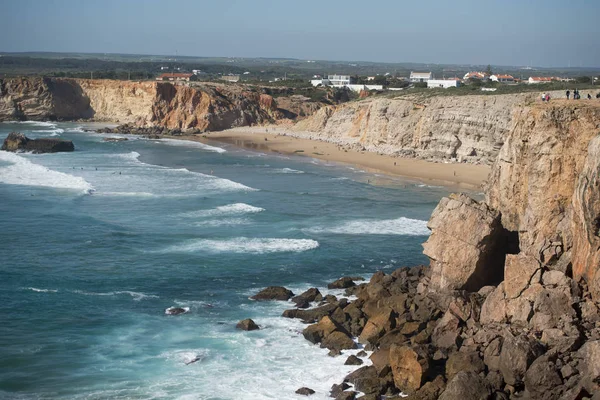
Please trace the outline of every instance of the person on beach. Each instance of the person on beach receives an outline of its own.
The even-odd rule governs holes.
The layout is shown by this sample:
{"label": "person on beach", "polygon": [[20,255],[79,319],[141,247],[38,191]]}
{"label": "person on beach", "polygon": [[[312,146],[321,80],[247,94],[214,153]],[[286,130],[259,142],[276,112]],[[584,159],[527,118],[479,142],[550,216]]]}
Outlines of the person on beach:
{"label": "person on beach", "polygon": [[569,100],[570,95],[570,91],[568,90],[567,89],[566,94],[567,100]]}
{"label": "person on beach", "polygon": [[545,99],[547,103],[548,102],[550,101],[550,96],[547,92],[546,97]]}
{"label": "person on beach", "polygon": [[541,98],[541,99],[543,103],[546,99],[546,93],[542,93]]}
{"label": "person on beach", "polygon": [[599,91],[596,95],[596,99],[600,99],[600,93]]}

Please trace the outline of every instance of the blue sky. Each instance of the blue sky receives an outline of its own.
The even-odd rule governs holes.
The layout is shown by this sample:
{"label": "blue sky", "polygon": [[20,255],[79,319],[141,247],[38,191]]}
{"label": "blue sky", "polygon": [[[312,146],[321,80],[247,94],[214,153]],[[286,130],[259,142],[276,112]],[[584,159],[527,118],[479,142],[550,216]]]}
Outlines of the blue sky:
{"label": "blue sky", "polygon": [[415,1],[393,0],[368,1],[348,0],[343,1],[235,0],[214,1],[194,0],[13,0],[0,0],[3,17],[0,26],[0,51],[41,51],[148,54],[207,56],[264,57],[285,57],[305,59],[511,65],[556,66],[600,66],[600,0],[476,0],[423,0]]}

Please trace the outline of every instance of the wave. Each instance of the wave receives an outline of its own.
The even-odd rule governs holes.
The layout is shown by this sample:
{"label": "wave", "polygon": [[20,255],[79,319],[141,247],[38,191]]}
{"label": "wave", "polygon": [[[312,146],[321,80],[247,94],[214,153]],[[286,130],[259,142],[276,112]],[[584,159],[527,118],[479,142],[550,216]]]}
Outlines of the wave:
{"label": "wave", "polygon": [[36,126],[49,127],[56,127],[56,124],[51,122],[39,121],[3,121],[3,123],[12,124],[24,124]]}
{"label": "wave", "polygon": [[195,226],[207,226],[212,227],[225,226],[242,225],[246,225],[250,223],[249,219],[241,218],[227,218],[223,219],[208,220],[194,223]]}
{"label": "wave", "polygon": [[427,227],[427,221],[413,219],[401,217],[397,219],[379,220],[356,220],[346,222],[337,226],[329,227],[317,227],[306,229],[307,232],[314,233],[325,233],[355,235],[400,235],[423,236],[427,236],[431,233]]}
{"label": "wave", "polygon": [[46,130],[37,130],[34,132],[39,133],[51,133],[50,137],[51,136],[57,136],[60,134],[65,132],[64,129],[58,128],[54,129]]}
{"label": "wave", "polygon": [[166,144],[171,146],[175,146],[194,147],[213,152],[222,153],[226,152],[226,150],[222,148],[205,144],[203,143],[189,140],[169,139],[160,139],[156,142]]}
{"label": "wave", "polygon": [[229,215],[238,215],[250,213],[257,213],[265,210],[262,208],[243,203],[234,203],[226,205],[217,207],[213,209],[204,210],[200,210],[187,213],[183,213],[182,216],[189,217],[209,217]]}
{"label": "wave", "polygon": [[231,239],[219,240],[207,239],[191,240],[179,245],[170,246],[159,252],[164,253],[193,253],[197,252],[220,253],[236,253],[259,254],[282,252],[302,252],[320,247],[317,241],[309,239],[289,239],[267,238],[252,238],[240,237]]}
{"label": "wave", "polygon": [[86,194],[90,194],[94,191],[94,187],[83,178],[52,170],[38,164],[33,163],[27,159],[16,154],[0,151],[0,161],[10,162],[10,166],[0,167],[0,183],[19,185],[47,187],[62,189],[78,190]]}
{"label": "wave", "polygon": [[41,289],[33,287],[28,287],[23,289],[29,290],[40,293],[57,293],[58,291],[59,290],[51,289]]}
{"label": "wave", "polygon": [[159,298],[159,296],[153,295],[149,295],[144,293],[131,291],[125,291],[103,292],[99,293],[95,292],[88,292],[80,290],[74,290],[73,293],[85,295],[90,296],[113,296],[126,294],[132,297],[134,301],[139,301],[144,299],[153,298]]}
{"label": "wave", "polygon": [[285,167],[287,168],[275,169],[274,171],[275,173],[290,174],[301,174],[305,173],[304,171],[292,169]]}

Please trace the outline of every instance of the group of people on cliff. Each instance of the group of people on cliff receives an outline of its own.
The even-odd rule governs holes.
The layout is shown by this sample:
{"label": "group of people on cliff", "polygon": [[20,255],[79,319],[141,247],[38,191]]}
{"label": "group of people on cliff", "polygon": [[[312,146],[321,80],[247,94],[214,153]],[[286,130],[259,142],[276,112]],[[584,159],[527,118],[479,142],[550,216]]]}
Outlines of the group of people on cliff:
{"label": "group of people on cliff", "polygon": [[[572,91],[573,95],[573,99],[576,100],[581,99],[581,96],[578,89],[575,89]],[[567,89],[566,94],[567,99],[570,99],[571,91]],[[587,99],[591,101],[592,97],[591,93],[588,93],[587,95]],[[600,92],[598,92],[595,97],[597,98],[595,99],[600,99]]]}

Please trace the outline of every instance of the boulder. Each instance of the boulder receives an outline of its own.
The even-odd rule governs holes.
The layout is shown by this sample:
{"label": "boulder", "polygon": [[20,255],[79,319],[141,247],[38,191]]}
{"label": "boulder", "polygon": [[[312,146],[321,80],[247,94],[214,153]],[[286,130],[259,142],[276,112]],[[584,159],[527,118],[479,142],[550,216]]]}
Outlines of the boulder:
{"label": "boulder", "polygon": [[489,386],[486,381],[477,374],[473,372],[467,372],[463,371],[456,374],[453,379],[449,381],[444,391],[439,398],[439,400],[488,400],[492,394]]}
{"label": "boulder", "polygon": [[339,351],[347,349],[356,349],[357,345],[348,334],[340,330],[336,330],[323,338],[321,342],[321,347],[326,348],[330,350]]}
{"label": "boulder", "polygon": [[485,325],[495,323],[503,323],[506,319],[506,305],[504,289],[504,283],[500,283],[487,297],[482,306],[480,316],[480,324]]}
{"label": "boulder", "polygon": [[504,272],[504,290],[506,299],[512,299],[516,298],[532,283],[538,283],[531,280],[541,268],[539,261],[533,258],[523,254],[513,255],[508,254],[506,257]]}
{"label": "boulder", "polygon": [[336,398],[339,395],[351,386],[344,382],[340,384],[333,384],[330,391],[330,397]]}
{"label": "boulder", "polygon": [[189,308],[175,307],[170,307],[165,310],[165,314],[168,315],[178,315],[186,313],[189,311]]}
{"label": "boulder", "polygon": [[426,382],[414,395],[409,398],[412,400],[438,400],[440,395],[445,389],[446,382],[443,377],[443,376],[439,375],[431,381]]}
{"label": "boulder", "polygon": [[355,286],[355,281],[354,283],[355,278],[349,277],[343,277],[327,285],[328,289],[343,289]]}
{"label": "boulder", "polygon": [[335,400],[355,400],[356,396],[356,392],[352,391],[344,391],[340,393],[335,397]]}
{"label": "boulder", "polygon": [[446,371],[446,377],[449,381],[453,379],[455,375],[462,371],[469,372],[479,373],[485,370],[485,365],[481,358],[477,352],[461,352],[463,351],[450,354],[446,363],[445,369]]}
{"label": "boulder", "polygon": [[573,306],[573,298],[563,290],[559,288],[545,288],[538,292],[534,300],[533,310],[534,314],[530,321],[531,328],[541,331],[548,329],[557,327],[561,321],[571,322],[576,315]]}
{"label": "boulder", "polygon": [[460,326],[460,321],[454,314],[449,311],[448,310],[438,322],[431,336],[431,340],[434,345],[440,348],[448,349],[459,345],[459,340],[461,331]]}
{"label": "boulder", "polygon": [[296,394],[305,395],[305,396],[309,396],[315,393],[315,391],[311,389],[306,387],[302,387],[295,391]]}
{"label": "boulder", "polygon": [[359,342],[364,344],[369,343],[373,343],[385,334],[395,328],[395,319],[393,311],[388,308],[383,310],[378,314],[368,319],[368,320],[362,332],[359,337]]}
{"label": "boulder", "polygon": [[21,133],[12,132],[6,138],[0,150],[14,152],[31,152],[36,154],[43,153],[68,152],[74,151],[74,146],[72,141],[50,138],[30,139]]}
{"label": "boulder", "polygon": [[522,382],[526,372],[530,366],[544,351],[543,346],[535,339],[531,337],[523,335],[515,337],[509,334],[505,339],[502,345],[499,362],[499,368],[507,384],[514,386]]}
{"label": "boulder", "polygon": [[277,300],[286,301],[293,297],[293,292],[289,290],[284,287],[278,286],[270,286],[260,291],[260,292],[250,298],[256,300]]}
{"label": "boulder", "polygon": [[531,399],[547,400],[558,399],[556,388],[563,383],[555,363],[550,356],[541,356],[533,362],[525,374],[524,379],[525,388]]}
{"label": "boulder", "polygon": [[335,331],[341,329],[339,325],[328,316],[324,316],[317,324],[310,325],[306,328],[302,332],[305,339],[309,341],[314,344],[319,343],[326,337]]}
{"label": "boulder", "polygon": [[424,246],[424,254],[430,258],[431,272],[430,290],[438,290],[443,289],[456,290],[463,289],[471,292],[475,292],[487,285],[499,284],[503,279],[505,255],[507,251],[508,234],[501,225],[501,216],[499,212],[491,209],[484,203],[478,202],[463,194],[453,194],[448,197],[443,198],[433,212],[428,224],[428,228],[433,231]]}
{"label": "boulder", "polygon": [[362,392],[366,394],[378,394],[380,390],[379,379],[377,371],[374,366],[366,366],[358,369],[345,377],[344,381],[353,384],[356,391]]}
{"label": "boulder", "polygon": [[391,345],[389,353],[389,360],[392,371],[395,386],[399,389],[406,393],[413,393],[419,389],[425,381],[429,373],[430,367],[430,359],[428,354],[426,348],[419,346]]}
{"label": "boulder", "polygon": [[320,320],[324,316],[332,314],[338,307],[338,303],[329,303],[322,306],[307,310],[295,309],[285,310],[282,316],[289,318],[298,318],[305,322],[310,323]]}
{"label": "boulder", "polygon": [[299,295],[292,298],[292,300],[298,308],[304,308],[308,307],[308,303],[316,301],[322,301],[323,297],[320,292],[317,288],[311,288]]}
{"label": "boulder", "polygon": [[246,319],[239,321],[236,326],[236,328],[241,330],[248,331],[258,330],[260,329],[258,325],[251,319]]}
{"label": "boulder", "polygon": [[348,357],[344,364],[345,365],[362,365],[363,363],[363,361],[359,358],[356,356],[352,355]]}
{"label": "boulder", "polygon": [[600,377],[600,343],[599,339],[594,341],[589,341],[586,343],[579,349],[578,354],[582,361],[579,366],[581,371],[581,375],[585,377],[589,380],[595,381],[594,380],[598,381]]}

